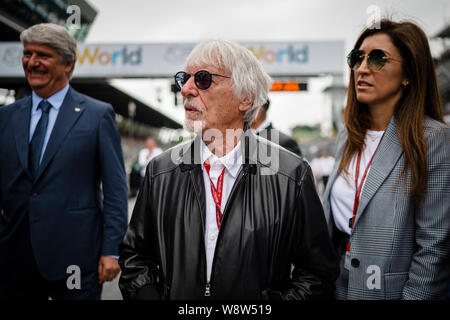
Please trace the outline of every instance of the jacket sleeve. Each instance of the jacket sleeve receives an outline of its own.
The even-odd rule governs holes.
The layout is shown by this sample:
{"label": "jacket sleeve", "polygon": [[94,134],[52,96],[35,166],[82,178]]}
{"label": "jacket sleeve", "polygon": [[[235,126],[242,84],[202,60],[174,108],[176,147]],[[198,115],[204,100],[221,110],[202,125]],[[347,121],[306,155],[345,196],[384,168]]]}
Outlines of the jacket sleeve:
{"label": "jacket sleeve", "polygon": [[[3,215],[4,215],[3,200],[3,192],[2,187],[3,185],[2,168],[4,168],[2,163],[3,159],[4,158],[0,157],[0,214]],[[5,113],[4,110],[0,110],[0,132],[4,132],[5,129],[4,126]],[[3,151],[0,149],[0,154],[1,156],[3,153]],[[2,147],[2,144],[0,144],[0,148],[3,148]]]}
{"label": "jacket sleeve", "polygon": [[[0,168],[0,215],[4,216],[3,199],[3,193],[2,188],[3,184],[2,171]],[[2,166],[1,161],[2,163],[2,159],[0,159],[0,166]],[[1,150],[0,153],[1,155]]]}
{"label": "jacket sleeve", "polygon": [[294,245],[293,264],[293,269],[291,275],[291,287],[282,292],[268,291],[266,298],[272,299],[295,300],[305,300],[334,299],[335,287],[335,282],[339,274],[339,269],[338,258],[334,250],[328,231],[321,203],[315,188],[312,172],[308,164],[301,174],[301,178],[299,182],[299,190],[296,203],[297,204],[296,219],[298,234]]}
{"label": "jacket sleeve", "polygon": [[448,126],[440,129],[434,129],[427,138],[428,184],[424,196],[423,201],[414,213],[416,250],[412,257],[408,278],[403,289],[403,299],[445,299],[450,278],[450,187],[450,130]]}
{"label": "jacket sleeve", "polygon": [[148,165],[143,184],[138,195],[129,226],[119,250],[119,264],[122,271],[119,282],[119,287],[125,300],[136,299],[160,299],[158,287],[158,274],[157,251],[155,247],[156,242],[152,228],[152,213],[149,202],[149,195],[151,194],[152,184],[151,174],[152,162]]}
{"label": "jacket sleeve", "polygon": [[106,110],[103,114],[99,127],[98,137],[99,153],[99,159],[101,171],[103,195],[103,239],[101,253],[103,255],[115,256],[118,255],[118,248],[126,231],[128,219],[128,202],[126,178],[123,156],[120,141],[120,136],[115,121],[115,114],[111,105],[108,105]]}

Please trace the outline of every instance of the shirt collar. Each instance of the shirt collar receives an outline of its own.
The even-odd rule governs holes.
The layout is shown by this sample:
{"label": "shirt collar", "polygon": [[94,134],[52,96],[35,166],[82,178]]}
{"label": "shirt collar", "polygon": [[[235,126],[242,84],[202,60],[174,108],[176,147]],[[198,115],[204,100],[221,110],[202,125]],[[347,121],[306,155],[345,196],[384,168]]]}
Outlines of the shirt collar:
{"label": "shirt collar", "polygon": [[[59,110],[69,89],[69,84],[67,84],[64,88],[54,94],[48,98],[46,99],[52,106],[54,109]],[[40,102],[44,99],[38,95],[33,91],[32,94],[32,111],[33,113],[37,111],[37,108]]]}
{"label": "shirt collar", "polygon": [[205,161],[209,160],[209,163],[212,164],[219,162],[224,165],[228,172],[235,178],[239,172],[240,169],[243,162],[242,159],[241,148],[241,142],[239,141],[232,151],[227,154],[223,157],[219,158],[214,154],[210,150],[201,139],[201,153],[202,157],[201,158],[202,168]]}
{"label": "shirt collar", "polygon": [[270,122],[268,120],[264,120],[261,125],[257,128],[255,130],[256,134],[257,133],[261,131],[270,126]]}

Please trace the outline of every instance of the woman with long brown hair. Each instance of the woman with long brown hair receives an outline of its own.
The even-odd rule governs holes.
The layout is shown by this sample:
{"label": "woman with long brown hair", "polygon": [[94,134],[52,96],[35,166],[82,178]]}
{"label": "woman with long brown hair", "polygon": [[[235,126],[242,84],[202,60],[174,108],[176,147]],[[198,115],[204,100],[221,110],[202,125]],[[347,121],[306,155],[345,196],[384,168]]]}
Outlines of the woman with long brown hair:
{"label": "woman with long brown hair", "polygon": [[344,113],[345,129],[338,136],[335,167],[324,195],[324,210],[336,249],[341,257],[341,272],[336,284],[336,298],[341,299],[430,299],[445,298],[450,274],[450,130],[443,120],[442,109],[434,64],[426,35],[416,24],[409,22],[397,23],[386,19],[380,21],[379,28],[375,25],[364,30],[347,58],[351,71],[347,102]]}

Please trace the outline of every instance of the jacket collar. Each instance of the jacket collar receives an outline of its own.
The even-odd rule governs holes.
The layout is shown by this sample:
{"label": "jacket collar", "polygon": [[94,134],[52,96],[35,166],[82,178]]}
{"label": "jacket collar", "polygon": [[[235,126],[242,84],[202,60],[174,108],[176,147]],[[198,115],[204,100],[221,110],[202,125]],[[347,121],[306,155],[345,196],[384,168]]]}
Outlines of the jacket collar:
{"label": "jacket collar", "polygon": [[[29,148],[28,144],[29,138],[29,130],[31,114],[32,102],[31,95],[18,102],[18,107],[12,115],[12,120],[14,125],[14,129],[15,139],[17,151],[21,164],[23,168],[28,169],[28,156]],[[28,175],[29,179],[32,180],[32,176],[28,170],[26,170]]]}
{"label": "jacket collar", "polygon": [[254,131],[256,135],[260,135],[258,134],[263,130],[268,130],[272,129],[272,123],[270,122],[267,119],[263,121],[258,128],[257,127]]}
{"label": "jacket collar", "polygon": [[394,115],[390,121],[376,153],[366,179],[360,198],[358,210],[356,215],[355,226],[365,209],[378,190],[397,164],[400,158],[403,153],[403,149],[397,135],[397,127]]}

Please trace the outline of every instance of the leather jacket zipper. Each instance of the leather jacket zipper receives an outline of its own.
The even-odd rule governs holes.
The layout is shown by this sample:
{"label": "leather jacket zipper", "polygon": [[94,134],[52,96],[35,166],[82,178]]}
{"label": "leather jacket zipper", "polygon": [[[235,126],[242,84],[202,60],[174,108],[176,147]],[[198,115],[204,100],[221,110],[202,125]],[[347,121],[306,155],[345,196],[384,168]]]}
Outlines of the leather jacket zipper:
{"label": "leather jacket zipper", "polygon": [[[234,196],[235,192],[235,191],[242,182],[246,176],[248,172],[242,172],[242,175],[238,176],[238,180],[235,183],[230,193],[229,198],[225,207],[224,212],[224,217],[226,216],[225,214],[227,210],[228,205]],[[210,299],[211,293],[211,282],[214,276],[214,272],[211,272],[211,277],[210,281],[206,281],[205,287],[204,296],[206,299]],[[198,204],[199,202],[199,207],[201,208],[200,204],[200,200],[198,198],[199,196],[196,191],[195,186],[195,179],[194,179],[192,171],[190,171],[191,181],[193,182],[194,186],[194,192],[196,193]],[[203,238],[203,243],[205,249],[206,245],[204,241],[205,233],[205,227],[203,219],[203,215],[201,220],[202,224],[203,234],[202,240]],[[214,255],[212,265],[212,270],[214,270],[215,260],[215,253]],[[218,241],[221,233],[219,230],[217,242]],[[205,263],[205,276],[206,274],[206,265]],[[205,260],[206,258],[206,251],[204,251],[205,255]]]}
{"label": "leather jacket zipper", "polygon": [[[220,230],[219,230],[217,238],[218,243],[221,237],[220,236],[223,232],[224,223],[228,206],[231,201],[232,201],[237,189],[240,185],[247,175],[247,171],[242,172],[242,175],[238,176],[237,180],[234,185],[230,193],[228,200],[224,209],[223,218]],[[210,287],[210,285],[214,278],[214,274],[215,258],[215,251],[214,253],[211,270],[211,276],[210,281],[206,283],[205,293],[205,297],[209,297],[211,292]]]}
{"label": "leather jacket zipper", "polygon": [[206,284],[204,296],[208,298],[210,297],[210,282],[207,282]]}
{"label": "leather jacket zipper", "polygon": [[[205,275],[205,284],[206,282],[204,295],[206,299],[209,299],[210,295],[210,283],[206,278],[207,270],[206,263],[205,263],[204,267]],[[192,170],[191,172],[190,170],[191,183],[192,182],[194,186],[194,192],[196,196],[199,207],[201,210],[201,203],[195,187],[195,181]],[[206,244],[204,240],[206,231],[205,232],[204,218],[202,212],[201,214],[201,220],[203,235],[202,240],[203,238],[203,248],[207,248],[206,247]],[[205,258],[204,256],[206,262],[206,250],[206,249],[202,252],[204,252]],[[203,181],[203,175],[202,177],[202,183]]]}

